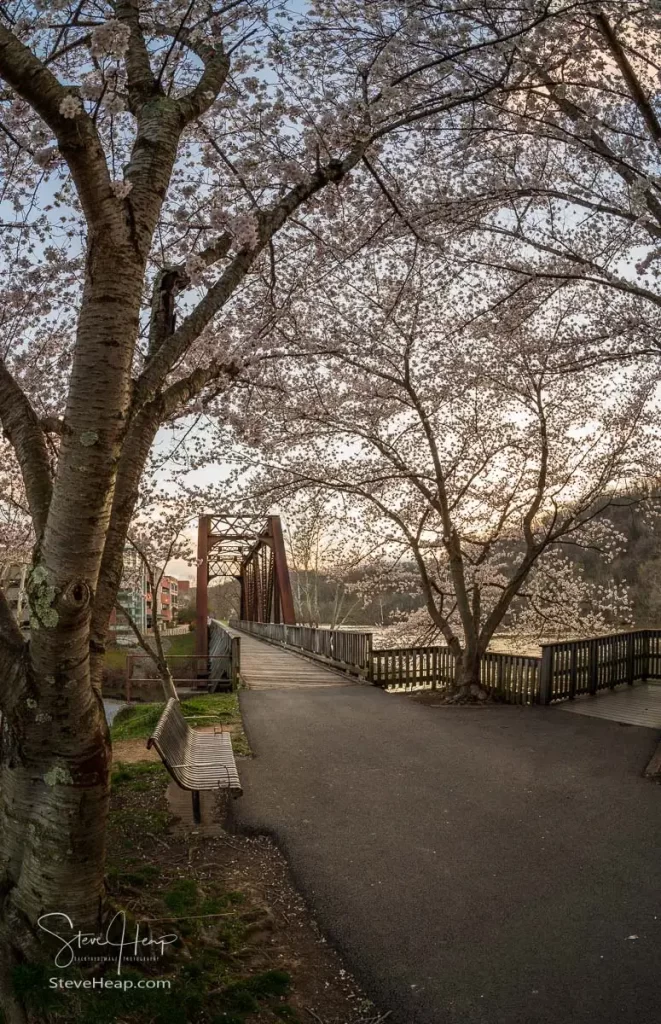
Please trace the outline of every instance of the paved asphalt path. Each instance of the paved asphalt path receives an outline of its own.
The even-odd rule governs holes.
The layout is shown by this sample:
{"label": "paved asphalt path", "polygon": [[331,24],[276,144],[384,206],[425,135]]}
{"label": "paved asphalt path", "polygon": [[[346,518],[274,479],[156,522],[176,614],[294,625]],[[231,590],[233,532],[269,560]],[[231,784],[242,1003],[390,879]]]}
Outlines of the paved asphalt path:
{"label": "paved asphalt path", "polygon": [[234,808],[241,827],[272,833],[288,858],[297,883],[321,927],[382,1011],[392,1009],[392,1024],[644,1024],[661,1021],[661,788],[639,777],[658,740],[654,731],[540,708],[428,708],[366,686],[242,692],[241,703],[255,759],[240,766],[245,792]]}

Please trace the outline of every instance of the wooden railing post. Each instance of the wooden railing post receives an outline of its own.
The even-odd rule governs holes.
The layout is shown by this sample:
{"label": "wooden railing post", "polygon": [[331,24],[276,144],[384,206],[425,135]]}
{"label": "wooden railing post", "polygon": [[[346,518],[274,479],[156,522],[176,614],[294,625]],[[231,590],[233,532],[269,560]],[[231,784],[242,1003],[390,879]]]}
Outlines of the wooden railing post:
{"label": "wooden railing post", "polygon": [[552,692],[553,649],[553,645],[543,645],[540,668],[539,685],[539,703],[547,705],[551,702]]}
{"label": "wooden railing post", "polygon": [[232,690],[235,691],[238,689],[240,678],[240,637],[233,637],[231,645],[231,668]]}
{"label": "wooden railing post", "polygon": [[570,663],[570,697],[572,700],[575,696],[577,687],[577,673],[578,651],[578,646],[575,642],[571,644]]}
{"label": "wooden railing post", "polygon": [[591,695],[596,694],[598,689],[598,639],[590,639],[588,643],[588,690]]}
{"label": "wooden railing post", "polygon": [[627,651],[626,655],[627,669],[627,681],[629,685],[633,685],[635,677],[635,664],[634,660],[635,656],[635,635],[632,631],[627,638]]}
{"label": "wooden railing post", "polygon": [[505,659],[502,655],[498,660],[497,665],[497,671],[496,690],[501,695],[505,695]]}
{"label": "wooden railing post", "polygon": [[649,674],[650,650],[650,631],[645,629],[642,643],[643,651],[641,681],[647,681]]}

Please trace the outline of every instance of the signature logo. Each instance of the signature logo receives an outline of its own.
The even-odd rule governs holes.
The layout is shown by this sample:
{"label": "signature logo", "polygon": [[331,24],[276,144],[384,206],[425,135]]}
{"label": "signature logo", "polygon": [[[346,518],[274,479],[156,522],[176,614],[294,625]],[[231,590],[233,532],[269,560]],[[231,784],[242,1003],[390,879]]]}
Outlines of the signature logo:
{"label": "signature logo", "polygon": [[[163,955],[167,947],[178,941],[178,935],[171,933],[156,938],[146,931],[141,935],[141,924],[136,922],[134,932],[129,934],[125,912],[120,911],[112,919],[102,935],[75,930],[74,922],[66,913],[54,912],[42,915],[36,923],[42,930],[60,942],[54,961],[55,966],[61,969],[69,967],[78,959],[117,960],[117,974],[121,975],[122,963],[128,959],[135,960],[154,959]],[[59,930],[53,930],[56,925]]]}

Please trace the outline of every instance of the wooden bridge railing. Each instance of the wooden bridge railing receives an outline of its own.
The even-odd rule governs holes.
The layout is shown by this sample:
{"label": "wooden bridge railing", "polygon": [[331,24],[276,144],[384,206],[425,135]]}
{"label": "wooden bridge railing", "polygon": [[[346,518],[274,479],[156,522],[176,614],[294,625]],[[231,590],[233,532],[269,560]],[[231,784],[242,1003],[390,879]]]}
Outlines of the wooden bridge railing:
{"label": "wooden bridge railing", "polygon": [[240,638],[231,635],[218,620],[212,619],[208,626],[209,679],[209,683],[214,683],[220,679],[224,678],[225,669],[222,664],[221,657],[228,659],[228,669],[233,691],[238,688],[240,676]]}
{"label": "wooden bridge railing", "polygon": [[624,683],[632,684],[650,678],[661,678],[661,630],[634,630],[617,634],[543,646],[542,663],[540,685],[540,704],[584,694],[594,694],[601,690],[611,688]]}
{"label": "wooden bridge railing", "polygon": [[329,665],[357,678],[371,679],[372,653],[372,633],[357,632],[278,624],[231,620],[230,626],[300,653]]}
{"label": "wooden bridge railing", "polygon": [[[599,637],[542,645],[541,657],[493,652],[489,651],[481,659],[481,684],[490,692],[510,703],[530,704],[537,703],[546,704],[650,678],[661,678],[661,630],[633,630]],[[456,661],[448,647],[439,646],[372,649],[372,633],[264,623],[232,621],[231,626],[329,664],[355,677],[367,680],[388,690],[444,689],[456,679]]]}
{"label": "wooden bridge railing", "polygon": [[[456,661],[449,648],[441,646],[431,647],[383,649],[374,650],[372,680],[374,684],[393,691],[419,689],[444,689],[456,679]],[[540,658],[489,652],[481,660],[481,684],[490,692],[498,694],[509,703],[534,703],[539,686]]]}
{"label": "wooden bridge railing", "polygon": [[[502,697],[509,703],[549,703],[583,694],[594,694],[601,690],[650,678],[661,678],[661,630],[635,630],[605,636],[543,645],[541,657],[488,652],[481,660],[481,683],[487,690]],[[455,660],[448,648],[442,646],[373,650],[372,682],[391,690],[443,689],[456,678]]]}

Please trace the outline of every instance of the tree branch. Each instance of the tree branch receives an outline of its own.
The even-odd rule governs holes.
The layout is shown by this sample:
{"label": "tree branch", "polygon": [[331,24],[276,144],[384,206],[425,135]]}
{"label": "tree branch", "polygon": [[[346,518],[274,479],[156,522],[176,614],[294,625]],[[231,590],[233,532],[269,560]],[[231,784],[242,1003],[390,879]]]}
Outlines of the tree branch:
{"label": "tree branch", "polygon": [[138,403],[150,400],[175,364],[225,304],[243,279],[259,254],[296,209],[328,184],[339,182],[360,160],[367,146],[365,142],[360,144],[342,161],[331,161],[324,167],[318,169],[308,180],[297,185],[270,210],[255,215],[258,238],[256,246],[241,248],[218,280],[208,291],[189,315],[147,364],[136,384],[135,396]]}
{"label": "tree branch", "polygon": [[83,110],[72,118],[65,118],[61,112],[62,101],[75,94],[63,86],[27,46],[0,23],[0,75],[28,102],[50,127],[57,139],[60,151],[69,165],[88,223],[103,221],[109,229],[116,223],[117,202],[110,187],[110,179],[102,145],[93,121]]}
{"label": "tree branch", "polygon": [[26,650],[25,642],[7,601],[5,593],[0,585],[0,726],[3,714],[10,720],[13,710],[23,698],[26,684],[26,680],[23,663],[23,657]]}
{"label": "tree branch", "polygon": [[152,71],[149,54],[144,35],[139,22],[139,7],[138,0],[121,0],[116,6],[116,15],[118,20],[125,23],[130,29],[129,45],[126,57],[126,64],[129,104],[132,113],[136,114],[144,102],[158,94],[162,95],[162,90]]}
{"label": "tree branch", "polygon": [[612,26],[602,11],[596,10],[594,14],[594,18],[626,83],[632,98],[657,146],[661,146],[661,125],[653,108]]}
{"label": "tree branch", "polygon": [[0,423],[15,452],[21,470],[35,533],[38,541],[44,530],[52,493],[51,469],[44,434],[38,418],[29,400],[7,368],[0,359]]}
{"label": "tree branch", "polygon": [[[162,648],[156,653],[146,641],[131,614],[120,602],[116,600],[115,607],[117,612],[122,614],[135,636],[139,645],[151,660],[159,673],[164,690],[166,701],[172,697],[178,698],[172,677],[162,652]],[[152,600],[156,600],[157,595],[153,594]]]}

